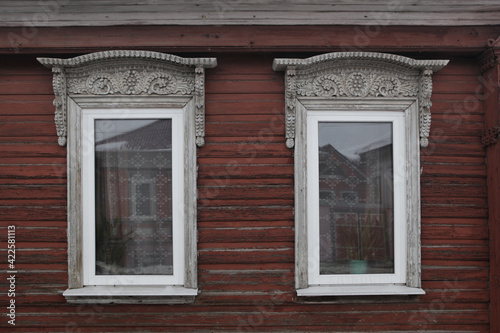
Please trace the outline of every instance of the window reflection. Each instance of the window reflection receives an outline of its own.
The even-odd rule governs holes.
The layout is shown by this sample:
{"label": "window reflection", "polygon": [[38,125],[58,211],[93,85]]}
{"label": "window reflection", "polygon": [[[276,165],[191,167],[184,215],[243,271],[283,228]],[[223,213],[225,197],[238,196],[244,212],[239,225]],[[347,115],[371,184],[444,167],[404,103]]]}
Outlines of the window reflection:
{"label": "window reflection", "polygon": [[172,217],[172,119],[148,120],[131,119],[127,120],[95,120],[95,143],[96,235],[96,275],[156,275],[173,274]]}
{"label": "window reflection", "polygon": [[320,122],[318,126],[319,134],[319,176],[320,256],[320,274],[369,274],[394,273],[393,177],[392,122],[373,123],[353,122]]}

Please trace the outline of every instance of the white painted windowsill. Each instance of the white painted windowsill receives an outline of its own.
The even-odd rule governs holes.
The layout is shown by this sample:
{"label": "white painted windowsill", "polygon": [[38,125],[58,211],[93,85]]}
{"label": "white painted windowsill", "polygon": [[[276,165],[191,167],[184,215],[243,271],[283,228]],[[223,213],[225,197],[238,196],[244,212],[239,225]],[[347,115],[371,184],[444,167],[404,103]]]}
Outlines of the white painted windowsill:
{"label": "white painted windowsill", "polygon": [[313,286],[306,288],[297,290],[297,296],[307,296],[311,297],[322,296],[359,296],[382,295],[421,295],[426,294],[424,290],[420,288],[409,287],[402,285],[347,285],[343,286],[335,285],[336,286],[328,285],[322,285],[320,286]]}
{"label": "white painted windowsill", "polygon": [[153,304],[184,304],[193,302],[198,293],[198,289],[187,288],[179,286],[86,286],[82,288],[68,289],[64,291],[63,295],[69,303],[121,303],[128,304],[132,303]]}

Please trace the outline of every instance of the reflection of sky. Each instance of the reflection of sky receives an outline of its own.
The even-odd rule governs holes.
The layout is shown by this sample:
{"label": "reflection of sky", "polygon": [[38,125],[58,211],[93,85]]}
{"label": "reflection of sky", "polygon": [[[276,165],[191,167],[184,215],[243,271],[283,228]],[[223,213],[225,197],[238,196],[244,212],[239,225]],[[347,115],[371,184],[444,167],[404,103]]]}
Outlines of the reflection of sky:
{"label": "reflection of sky", "polygon": [[95,140],[96,142],[128,132],[132,131],[136,129],[152,123],[158,119],[129,119],[125,120],[113,119],[101,119],[99,120],[95,120]]}
{"label": "reflection of sky", "polygon": [[359,154],[366,151],[384,146],[392,142],[392,127],[390,122],[384,122],[380,123],[374,122],[319,122],[318,126],[319,134],[319,147],[330,144],[341,153],[348,158],[352,160],[359,160]]}

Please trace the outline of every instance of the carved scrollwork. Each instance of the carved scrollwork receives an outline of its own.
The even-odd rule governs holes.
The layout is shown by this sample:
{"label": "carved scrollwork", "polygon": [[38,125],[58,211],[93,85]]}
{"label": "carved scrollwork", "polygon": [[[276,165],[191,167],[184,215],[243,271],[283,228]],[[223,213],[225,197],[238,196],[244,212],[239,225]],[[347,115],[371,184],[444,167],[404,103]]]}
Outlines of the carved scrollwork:
{"label": "carved scrollwork", "polygon": [[401,89],[402,85],[400,80],[396,77],[387,75],[382,75],[376,79],[370,92],[373,96],[380,97],[393,97],[397,96],[401,93]]}
{"label": "carved scrollwork", "polygon": [[86,80],[85,85],[86,89],[71,90],[75,85],[70,83],[73,81],[71,79],[68,87],[70,93],[75,93],[75,94],[87,92],[91,94],[97,95],[101,95],[114,94],[116,90],[112,82],[112,77],[104,73],[101,73],[92,75]]}
{"label": "carved scrollwork", "polygon": [[427,147],[430,128],[431,115],[430,113],[432,85],[431,75],[447,64],[448,60],[416,60],[395,55],[366,52],[341,52],[326,54],[305,59],[275,59],[273,63],[273,70],[286,70],[286,132],[287,146],[293,147],[295,131],[295,107],[296,99],[304,97],[339,98],[384,98],[397,99],[401,98],[418,100],[420,111],[420,142],[422,147]]}
{"label": "carved scrollwork", "polygon": [[184,78],[163,72],[148,72],[144,70],[140,72],[136,70],[127,70],[127,71],[111,73],[100,72],[89,75],[87,79],[77,78],[69,78],[67,83],[68,87],[68,93],[73,94],[108,95],[140,95],[144,94],[155,95],[169,95],[173,94],[188,95],[192,94],[194,90],[194,81],[190,78]]}
{"label": "carved scrollwork", "polygon": [[322,75],[315,78],[312,84],[314,92],[316,96],[341,96],[345,94],[341,80],[338,76],[333,74],[327,75]]}
{"label": "carved scrollwork", "polygon": [[204,110],[204,68],[211,68],[216,66],[216,60],[212,58],[183,58],[168,54],[145,51],[126,51],[109,51],[93,53],[70,59],[42,58],[37,59],[47,67],[52,68],[54,74],[53,83],[55,95],[54,105],[56,106],[55,119],[60,146],[66,144],[66,125],[67,96],[77,95],[108,96],[161,95],[166,96],[171,95],[194,96],[196,105],[195,126],[198,146],[203,146],[205,133]]}
{"label": "carved scrollwork", "polygon": [[[148,91],[147,89],[148,94],[157,94],[162,95],[171,94],[175,92],[175,88],[177,83],[177,81],[175,77],[171,75],[163,73],[153,73],[148,79]],[[183,93],[187,95],[187,89],[183,89]]]}
{"label": "carved scrollwork", "polygon": [[418,90],[418,85],[410,80],[393,75],[384,74],[380,75],[360,72],[349,72],[345,73],[334,73],[319,75],[312,79],[308,78],[297,81],[297,95],[307,97],[315,96],[322,97],[406,97],[417,96]]}

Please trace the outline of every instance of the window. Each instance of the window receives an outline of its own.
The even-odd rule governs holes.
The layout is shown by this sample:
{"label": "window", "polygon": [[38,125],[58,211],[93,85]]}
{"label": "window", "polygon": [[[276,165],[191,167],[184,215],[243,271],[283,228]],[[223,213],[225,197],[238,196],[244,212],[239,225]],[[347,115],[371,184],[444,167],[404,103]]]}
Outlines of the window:
{"label": "window", "polygon": [[331,53],[306,59],[275,59],[273,69],[286,71],[286,126],[287,147],[295,149],[296,287],[298,297],[357,295],[414,295],[423,294],[420,283],[420,179],[419,146],[427,147],[430,123],[431,74],[447,64],[444,60],[415,60],[399,56],[375,53]]}
{"label": "window", "polygon": [[184,277],[184,236],[182,227],[184,222],[184,196],[183,129],[183,110],[139,109],[90,110],[82,110],[82,125],[83,139],[91,150],[82,150],[82,175],[86,181],[82,183],[83,206],[83,221],[84,285],[112,285],[121,284],[120,280],[126,279],[128,285],[182,285]]}
{"label": "window", "polygon": [[[318,147],[308,150],[308,207],[314,208],[308,210],[308,250],[312,259],[308,262],[309,280],[311,284],[360,284],[370,282],[383,282],[404,283],[406,267],[405,254],[406,250],[401,241],[405,236],[405,209],[404,201],[405,191],[404,164],[402,159],[397,157],[404,156],[404,125],[402,113],[367,112],[320,112],[307,113],[307,141],[310,147]],[[322,200],[319,194],[325,190],[340,194],[339,199]]]}
{"label": "window", "polygon": [[215,67],[216,61],[212,58],[183,58],[161,53],[142,51],[105,51],[69,59],[42,58],[38,60],[53,71],[56,112],[56,123],[59,145],[68,145],[68,258],[69,288],[63,293],[69,303],[191,303],[197,295],[196,200],[196,146],[204,145],[204,68]]}

